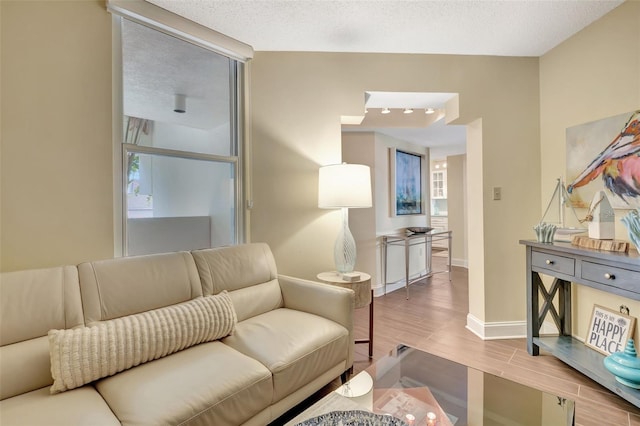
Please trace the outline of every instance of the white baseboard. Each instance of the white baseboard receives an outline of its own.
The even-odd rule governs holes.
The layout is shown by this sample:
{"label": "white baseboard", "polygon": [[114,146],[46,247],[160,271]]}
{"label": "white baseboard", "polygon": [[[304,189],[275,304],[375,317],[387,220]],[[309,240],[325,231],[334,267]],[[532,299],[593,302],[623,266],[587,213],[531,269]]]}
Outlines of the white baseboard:
{"label": "white baseboard", "polygon": [[467,316],[467,323],[466,328],[484,340],[506,339],[515,338],[522,338],[526,337],[527,325],[526,321],[497,322],[489,323],[483,322],[473,315],[469,313]]}
{"label": "white baseboard", "polygon": [[466,259],[461,259],[453,258],[452,261],[452,266],[461,267],[468,269],[468,260]]}
{"label": "white baseboard", "polygon": [[[469,313],[467,316],[467,323],[466,328],[484,340],[510,339],[513,338],[526,338],[527,328],[527,321],[500,322],[486,323]],[[549,322],[544,322],[540,330],[540,335],[557,335],[558,331],[554,324]]]}

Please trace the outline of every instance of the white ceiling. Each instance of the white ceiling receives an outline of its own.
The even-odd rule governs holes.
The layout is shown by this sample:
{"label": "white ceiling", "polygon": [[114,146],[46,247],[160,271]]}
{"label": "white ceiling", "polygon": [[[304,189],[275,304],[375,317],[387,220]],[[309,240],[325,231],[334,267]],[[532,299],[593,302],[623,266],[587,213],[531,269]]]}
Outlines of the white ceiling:
{"label": "white ceiling", "polygon": [[[152,3],[248,44],[258,51],[362,52],[518,56],[539,57],[621,4],[624,0],[335,0],[146,0]],[[375,130],[413,143],[434,147],[433,151],[444,152],[435,156],[450,155],[446,148],[464,152],[464,126],[444,126],[444,120],[440,120],[426,128],[376,128]],[[411,107],[400,103],[408,100],[406,94],[387,94],[386,98],[387,106]],[[421,102],[435,103],[439,95],[422,94]]]}
{"label": "white ceiling", "polygon": [[624,0],[350,0],[147,0],[152,3],[248,44],[258,51],[384,52],[403,53],[424,53],[517,56],[540,56],[619,5]]}
{"label": "white ceiling", "polygon": [[[438,159],[451,155],[463,154],[466,150],[466,127],[458,125],[446,125],[444,118],[444,107],[446,102],[453,98],[456,94],[450,93],[388,92],[370,91],[365,94],[365,105],[367,112],[360,126],[343,126],[343,131],[374,131],[395,138],[431,148],[431,158]],[[391,109],[390,114],[381,114],[382,107]],[[435,110],[434,114],[424,114],[427,107]],[[406,114],[402,111],[406,108],[414,109],[411,114]]]}

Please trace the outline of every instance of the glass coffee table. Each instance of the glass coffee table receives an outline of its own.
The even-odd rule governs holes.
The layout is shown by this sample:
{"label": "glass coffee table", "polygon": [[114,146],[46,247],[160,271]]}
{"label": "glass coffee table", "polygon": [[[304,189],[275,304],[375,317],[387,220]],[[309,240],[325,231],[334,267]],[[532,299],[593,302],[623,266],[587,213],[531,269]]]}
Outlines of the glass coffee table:
{"label": "glass coffee table", "polygon": [[310,407],[286,425],[320,426],[364,424],[368,425],[451,426],[482,425],[574,426],[574,402],[536,389],[438,357],[405,345],[400,345],[386,356]]}

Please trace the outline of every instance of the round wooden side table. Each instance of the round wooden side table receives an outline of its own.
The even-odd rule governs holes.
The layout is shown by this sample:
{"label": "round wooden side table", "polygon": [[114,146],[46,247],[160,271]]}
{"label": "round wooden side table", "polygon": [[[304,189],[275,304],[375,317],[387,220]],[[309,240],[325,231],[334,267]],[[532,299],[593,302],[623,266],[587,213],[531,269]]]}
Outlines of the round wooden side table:
{"label": "round wooden side table", "polygon": [[328,284],[351,289],[355,292],[355,308],[361,308],[369,306],[369,339],[356,339],[355,344],[366,343],[370,344],[368,353],[370,359],[373,357],[373,339],[374,315],[373,290],[371,284],[371,276],[365,273],[354,271],[354,273],[361,275],[358,279],[351,281],[343,279],[341,273],[334,271],[329,272],[322,272],[317,275],[317,279],[322,282]]}

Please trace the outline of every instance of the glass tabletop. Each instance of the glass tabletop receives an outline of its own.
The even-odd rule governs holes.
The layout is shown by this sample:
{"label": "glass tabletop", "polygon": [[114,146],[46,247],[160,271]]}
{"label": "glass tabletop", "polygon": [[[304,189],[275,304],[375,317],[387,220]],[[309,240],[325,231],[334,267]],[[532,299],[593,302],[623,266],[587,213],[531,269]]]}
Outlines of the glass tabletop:
{"label": "glass tabletop", "polygon": [[[459,364],[405,345],[400,345],[364,371],[354,376],[346,383],[301,414],[290,424],[296,424],[335,411],[361,410],[381,415],[390,415],[403,421],[406,425],[453,426],[477,425],[574,426],[574,402],[512,381]],[[319,422],[306,424],[331,424]]]}

